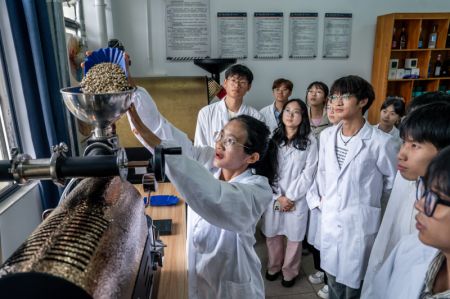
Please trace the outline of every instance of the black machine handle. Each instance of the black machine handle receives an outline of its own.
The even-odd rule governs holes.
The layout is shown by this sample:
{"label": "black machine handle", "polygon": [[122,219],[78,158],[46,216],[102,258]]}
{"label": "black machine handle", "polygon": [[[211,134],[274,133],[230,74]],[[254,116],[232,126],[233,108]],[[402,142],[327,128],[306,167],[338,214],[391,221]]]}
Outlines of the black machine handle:
{"label": "black machine handle", "polygon": [[113,155],[107,155],[103,156],[96,156],[74,157],[70,157],[63,159],[60,164],[58,162],[56,172],[57,170],[58,177],[66,178],[81,177],[96,177],[119,176],[119,167],[117,161],[117,157]]}
{"label": "black machine handle", "polygon": [[170,148],[164,148],[162,151],[163,154],[166,155],[181,155],[182,153],[182,148],[180,147],[172,147]]}
{"label": "black machine handle", "polygon": [[165,160],[164,156],[167,155],[180,155],[182,152],[182,148],[180,147],[163,148],[162,146],[155,147],[155,148],[153,160],[149,161],[149,168],[146,170],[149,172],[153,172],[157,181],[161,182],[165,180]]}

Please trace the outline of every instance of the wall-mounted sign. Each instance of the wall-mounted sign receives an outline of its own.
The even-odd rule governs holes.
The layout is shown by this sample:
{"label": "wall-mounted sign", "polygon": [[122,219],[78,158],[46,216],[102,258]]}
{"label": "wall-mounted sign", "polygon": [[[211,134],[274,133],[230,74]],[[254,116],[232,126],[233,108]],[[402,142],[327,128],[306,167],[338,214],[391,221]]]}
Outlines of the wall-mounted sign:
{"label": "wall-mounted sign", "polygon": [[248,44],[247,13],[237,12],[217,12],[218,27],[218,52],[219,58],[247,58],[248,52]]}
{"label": "wall-mounted sign", "polygon": [[293,59],[312,58],[317,57],[318,24],[318,13],[290,13],[289,20],[289,52],[288,56]]}
{"label": "wall-mounted sign", "polygon": [[351,43],[352,25],[352,13],[326,13],[324,23],[324,31],[323,54],[323,58],[349,58],[350,54]]}
{"label": "wall-mounted sign", "polygon": [[199,58],[208,58],[211,56],[210,51],[209,13],[210,9],[209,0],[166,0],[166,59],[175,61],[182,60],[191,60]]}
{"label": "wall-mounted sign", "polygon": [[283,13],[265,12],[256,12],[254,15],[254,53],[253,57],[256,59],[280,59],[283,55]]}

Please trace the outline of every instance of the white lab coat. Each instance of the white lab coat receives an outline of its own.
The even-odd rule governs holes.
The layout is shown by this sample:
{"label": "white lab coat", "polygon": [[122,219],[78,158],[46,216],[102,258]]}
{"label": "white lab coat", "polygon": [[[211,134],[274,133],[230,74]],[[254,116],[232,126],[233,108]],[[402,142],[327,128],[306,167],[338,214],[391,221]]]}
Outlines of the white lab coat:
{"label": "white lab coat", "polygon": [[421,243],[416,234],[412,234],[402,238],[401,242],[396,246],[380,269],[370,281],[365,280],[361,298],[366,299],[418,299],[424,284],[425,276],[429,266],[434,258],[439,253],[436,248],[430,247]]}
{"label": "white lab coat", "polygon": [[278,120],[275,116],[274,111],[275,108],[274,103],[270,104],[271,105],[266,106],[259,111],[259,112],[263,117],[267,126],[268,126],[271,132],[273,133],[273,132],[278,126]]}
{"label": "white lab coat", "polygon": [[[225,98],[219,102],[206,106],[201,109],[198,114],[196,129],[194,143],[197,146],[208,146],[215,147],[215,142],[213,136],[216,131],[222,130],[224,126],[228,123],[229,119],[227,108],[225,102]],[[261,115],[255,108],[242,104],[237,113],[238,116],[243,114],[251,116],[259,120],[264,121],[264,119]]]}
{"label": "white lab coat", "polygon": [[320,142],[318,143],[319,147],[318,167],[321,171],[317,171],[312,184],[307,193],[306,198],[307,203],[310,211],[307,236],[307,240],[309,244],[313,245],[316,249],[320,251],[320,241],[321,229],[320,225],[321,221],[321,199],[324,195],[325,185],[325,166],[320,164],[324,162],[324,146],[321,146],[330,136],[332,132],[332,128],[328,127],[321,132],[319,136]]}
{"label": "white lab coat", "polygon": [[[415,181],[406,181],[398,171],[395,179],[393,188],[388,202],[387,207],[371,252],[366,274],[363,281],[371,281],[373,276],[380,268],[391,252],[398,243],[402,237],[414,233],[416,236],[418,232],[415,226],[415,216],[418,212],[414,209],[414,205],[416,198],[416,185]],[[363,292],[367,285],[363,284]]]}
{"label": "white lab coat", "polygon": [[[387,132],[387,133],[395,138],[400,139],[400,133],[398,129],[394,126],[390,132]],[[374,126],[379,129],[379,124],[380,126],[379,122],[378,124]]]}
{"label": "white lab coat", "polygon": [[[216,169],[214,178],[207,169],[211,169],[215,151],[210,147],[194,147],[186,135],[175,128],[160,115],[151,97],[144,90],[139,89],[134,99],[136,108],[143,122],[160,137],[164,136],[172,140],[163,142],[164,146],[182,145],[183,155],[166,155],[166,172],[171,181],[190,207],[188,218],[188,268],[189,298],[264,298],[264,285],[261,273],[261,265],[253,246],[256,242],[254,235],[257,221],[262,215],[271,198],[272,191],[267,178],[257,175],[253,175],[249,169],[228,182],[221,181],[215,178],[220,175],[220,169]],[[142,141],[141,136],[136,136]]]}
{"label": "white lab coat", "polygon": [[[399,151],[403,141],[402,140],[400,136],[400,133],[398,129],[394,126],[391,131],[386,133],[387,132],[381,131],[392,136],[395,143],[396,144],[397,152]],[[373,126],[380,130],[379,128],[379,124]]]}
{"label": "white lab coat", "polygon": [[[308,213],[308,208],[305,197],[310,185],[311,185],[317,168],[318,157],[317,148],[317,143],[312,133],[309,137],[310,143],[304,152],[299,150],[290,145],[284,146],[278,148],[278,172],[279,178],[277,187],[272,200],[267,207],[267,209],[263,216],[262,232],[268,237],[273,237],[279,235],[284,235],[291,241],[303,241],[305,234],[307,225]],[[295,210],[291,212],[282,212],[273,210],[273,205],[276,199],[284,195],[295,203]]]}
{"label": "white lab coat", "polygon": [[338,163],[335,150],[337,134],[342,127],[342,123],[332,128],[331,136],[322,144],[325,148],[323,168],[317,172],[325,171],[325,195],[322,201],[321,236],[320,247],[321,257],[321,268],[328,273],[336,277],[336,281],[352,288],[358,289],[365,273],[370,252],[381,222],[381,197],[388,195],[392,187],[395,175],[396,159],[396,152],[390,141],[392,137],[379,131],[366,122],[359,132],[349,144],[349,150],[341,169]]}

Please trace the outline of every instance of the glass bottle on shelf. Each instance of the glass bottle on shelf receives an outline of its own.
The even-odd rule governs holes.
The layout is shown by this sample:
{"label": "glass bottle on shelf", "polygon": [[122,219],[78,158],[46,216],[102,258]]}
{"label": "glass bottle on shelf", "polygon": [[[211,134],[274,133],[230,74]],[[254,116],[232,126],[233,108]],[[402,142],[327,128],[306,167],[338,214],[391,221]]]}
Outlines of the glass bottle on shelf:
{"label": "glass bottle on shelf", "polygon": [[421,27],[420,30],[418,45],[418,49],[422,49],[423,47],[423,31]]}
{"label": "glass bottle on shelf", "polygon": [[400,36],[399,39],[399,49],[406,49],[407,45],[407,38],[406,29],[404,25],[401,30]]}
{"label": "glass bottle on shelf", "polygon": [[433,69],[434,71],[432,63],[430,60],[428,67],[428,78],[431,78],[433,74]]}
{"label": "glass bottle on shelf", "polygon": [[433,71],[434,77],[439,77],[441,74],[442,63],[441,59],[442,55],[440,54],[438,54],[436,60],[434,67],[434,73]]}
{"label": "glass bottle on shelf", "polygon": [[398,45],[397,47],[396,31],[396,27],[394,26],[393,30],[392,43],[391,48],[393,49],[397,49]]}
{"label": "glass bottle on shelf", "polygon": [[437,25],[435,24],[433,24],[432,32],[430,33],[428,43],[428,48],[436,48],[437,34]]}
{"label": "glass bottle on shelf", "polygon": [[440,75],[442,77],[449,77],[450,73],[450,58],[448,57],[445,59],[443,59]]}

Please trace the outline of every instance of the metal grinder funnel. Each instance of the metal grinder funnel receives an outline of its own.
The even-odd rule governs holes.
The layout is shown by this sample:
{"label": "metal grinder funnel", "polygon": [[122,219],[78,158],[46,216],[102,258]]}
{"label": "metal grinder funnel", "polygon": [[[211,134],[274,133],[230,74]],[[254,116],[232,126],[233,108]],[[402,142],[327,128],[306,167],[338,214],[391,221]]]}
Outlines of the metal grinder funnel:
{"label": "metal grinder funnel", "polygon": [[92,94],[83,93],[79,87],[68,87],[60,90],[63,97],[64,102],[66,106],[73,115],[81,121],[94,126],[94,137],[97,139],[102,139],[108,136],[108,130],[111,124],[118,120],[128,109],[132,102],[132,96],[135,90],[135,88],[126,91],[114,93]]}

